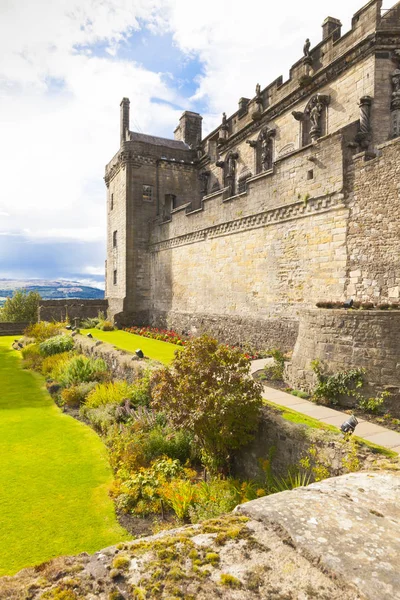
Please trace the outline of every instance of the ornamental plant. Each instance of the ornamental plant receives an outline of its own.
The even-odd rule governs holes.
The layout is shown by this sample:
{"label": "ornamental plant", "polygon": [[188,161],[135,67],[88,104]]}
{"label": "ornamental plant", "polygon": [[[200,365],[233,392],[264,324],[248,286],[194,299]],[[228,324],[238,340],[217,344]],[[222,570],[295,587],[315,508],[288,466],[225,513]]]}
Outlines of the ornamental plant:
{"label": "ornamental plant", "polygon": [[39,347],[41,354],[45,356],[49,356],[70,351],[74,345],[74,341],[72,337],[62,334],[50,338],[40,343]]}
{"label": "ornamental plant", "polygon": [[155,410],[164,412],[175,427],[185,429],[192,432],[201,449],[204,463],[212,471],[228,472],[231,451],[248,443],[252,439],[258,424],[262,405],[261,384],[250,377],[250,361],[246,359],[240,350],[221,345],[213,338],[205,335],[188,342],[184,350],[176,356],[170,368],[164,368],[154,373],[152,383],[152,405]]}

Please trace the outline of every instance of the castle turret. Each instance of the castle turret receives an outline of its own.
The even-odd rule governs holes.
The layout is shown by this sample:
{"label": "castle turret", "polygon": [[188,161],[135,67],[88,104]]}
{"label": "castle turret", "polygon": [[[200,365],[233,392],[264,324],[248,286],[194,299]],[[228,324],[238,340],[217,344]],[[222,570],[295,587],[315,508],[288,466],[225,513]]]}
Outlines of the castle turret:
{"label": "castle turret", "polygon": [[324,21],[322,25],[323,35],[323,40],[329,38],[333,33],[334,41],[341,37],[341,30],[342,24],[340,20],[332,17],[328,17]]}
{"label": "castle turret", "polygon": [[129,121],[130,103],[129,99],[124,97],[120,104],[120,145],[122,146],[123,142],[126,141],[126,132],[129,131]]}

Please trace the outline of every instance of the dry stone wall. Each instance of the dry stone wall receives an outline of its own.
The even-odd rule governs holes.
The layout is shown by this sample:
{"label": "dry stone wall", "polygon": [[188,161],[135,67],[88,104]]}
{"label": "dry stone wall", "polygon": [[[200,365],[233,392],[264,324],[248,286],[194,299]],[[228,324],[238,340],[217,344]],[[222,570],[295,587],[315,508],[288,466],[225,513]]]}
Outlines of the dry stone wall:
{"label": "dry stone wall", "polygon": [[76,319],[81,320],[87,318],[93,318],[97,317],[99,312],[107,313],[108,304],[108,300],[82,299],[62,299],[58,300],[41,300],[39,307],[39,321],[64,321],[69,319],[71,323]]}

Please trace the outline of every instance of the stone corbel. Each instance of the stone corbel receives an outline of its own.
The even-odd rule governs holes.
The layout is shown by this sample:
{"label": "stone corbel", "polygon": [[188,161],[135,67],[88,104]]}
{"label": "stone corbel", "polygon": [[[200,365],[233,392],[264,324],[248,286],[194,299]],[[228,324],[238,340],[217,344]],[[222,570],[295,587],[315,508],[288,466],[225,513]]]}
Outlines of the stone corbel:
{"label": "stone corbel", "polygon": [[303,121],[305,118],[305,113],[300,111],[292,111],[292,116],[298,121]]}
{"label": "stone corbel", "polygon": [[257,148],[257,140],[246,140],[246,143],[250,145],[249,146],[253,148]]}
{"label": "stone corbel", "polygon": [[216,161],[215,165],[218,167],[223,169],[225,165],[225,161],[223,160],[220,160]]}

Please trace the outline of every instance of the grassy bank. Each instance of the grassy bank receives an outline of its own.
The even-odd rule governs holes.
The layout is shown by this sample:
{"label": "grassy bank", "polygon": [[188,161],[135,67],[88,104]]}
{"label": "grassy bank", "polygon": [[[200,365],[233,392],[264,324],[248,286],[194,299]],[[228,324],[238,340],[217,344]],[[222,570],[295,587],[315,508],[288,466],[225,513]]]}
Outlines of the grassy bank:
{"label": "grassy bank", "polygon": [[147,338],[119,330],[106,332],[96,329],[91,329],[87,330],[81,330],[82,335],[90,332],[95,338],[111,344],[123,350],[134,353],[137,349],[141,349],[146,357],[156,360],[165,364],[170,364],[175,356],[175,352],[181,347],[167,342]]}
{"label": "grassy bank", "polygon": [[117,523],[112,502],[108,495],[108,488],[112,480],[112,473],[107,460],[106,449],[95,433],[88,427],[63,414],[54,404],[43,385],[43,379],[35,373],[22,370],[19,354],[10,348],[13,337],[0,337],[0,454],[1,458],[0,481],[0,575],[11,574],[26,566],[36,564],[59,555],[75,554],[83,551],[92,552],[127,538],[127,533]]}

